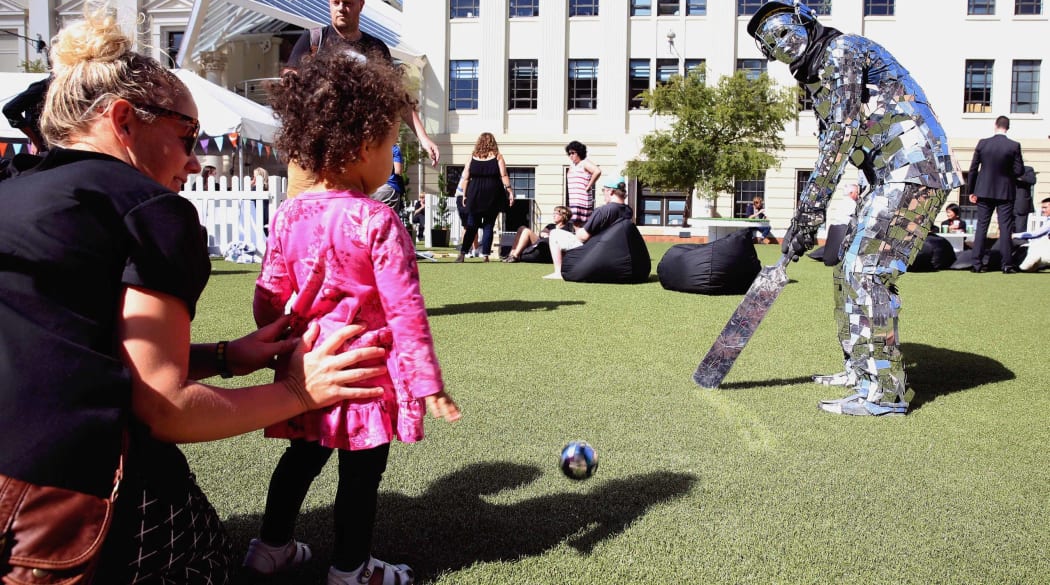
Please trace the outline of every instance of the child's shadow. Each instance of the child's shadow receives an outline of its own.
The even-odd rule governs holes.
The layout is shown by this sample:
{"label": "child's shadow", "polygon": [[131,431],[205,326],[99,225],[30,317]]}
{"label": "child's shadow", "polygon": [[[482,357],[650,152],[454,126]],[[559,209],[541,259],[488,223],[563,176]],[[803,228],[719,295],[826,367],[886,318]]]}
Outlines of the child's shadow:
{"label": "child's shadow", "polygon": [[[696,478],[690,474],[657,472],[629,478],[601,482],[592,479],[594,488],[588,489],[588,482],[567,484],[565,491],[504,504],[490,503],[486,497],[523,487],[539,478],[543,472],[536,466],[491,462],[469,465],[439,480],[418,498],[381,492],[375,535],[375,556],[390,562],[408,564],[413,568],[417,581],[429,581],[444,573],[454,572],[479,562],[508,561],[542,553],[563,543],[586,554],[603,540],[617,535],[654,505],[687,494]],[[278,582],[301,582],[308,570],[321,579],[331,553],[331,506],[306,512],[298,519],[297,538],[313,544],[315,559],[310,568],[290,573]],[[250,537],[259,527],[258,517],[231,518],[227,524],[236,541]]]}

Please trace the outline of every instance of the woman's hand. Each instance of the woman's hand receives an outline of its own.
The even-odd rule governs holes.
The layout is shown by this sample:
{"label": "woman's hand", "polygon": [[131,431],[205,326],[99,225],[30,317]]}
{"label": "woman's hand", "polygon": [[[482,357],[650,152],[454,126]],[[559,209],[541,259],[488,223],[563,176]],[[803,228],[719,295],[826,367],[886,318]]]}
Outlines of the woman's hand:
{"label": "woman's hand", "polygon": [[288,327],[291,316],[283,316],[273,322],[241,338],[228,342],[227,349],[227,362],[230,372],[236,375],[245,375],[265,367],[273,367],[277,357],[287,354],[293,351],[299,342],[298,338],[288,338]]}
{"label": "woman's hand", "polygon": [[339,352],[346,342],[364,332],[365,328],[360,325],[347,325],[334,332],[317,348],[312,348],[319,335],[319,324],[312,323],[292,353],[285,385],[299,398],[305,410],[313,410],[344,400],[367,399],[382,396],[382,387],[355,387],[359,383],[387,372],[386,367],[379,361],[386,356],[386,350],[380,347],[365,347]]}
{"label": "woman's hand", "polygon": [[426,404],[432,416],[443,419],[449,422],[456,422],[460,417],[460,411],[458,406],[446,392],[442,391],[432,395],[425,397]]}

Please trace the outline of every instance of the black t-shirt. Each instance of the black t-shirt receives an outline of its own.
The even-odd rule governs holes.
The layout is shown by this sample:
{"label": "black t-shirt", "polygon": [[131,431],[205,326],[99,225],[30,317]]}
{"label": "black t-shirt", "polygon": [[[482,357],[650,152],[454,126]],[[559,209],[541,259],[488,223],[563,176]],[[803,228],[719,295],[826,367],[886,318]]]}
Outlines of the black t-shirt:
{"label": "black t-shirt", "polygon": [[633,211],[627,204],[611,202],[596,208],[590,217],[583,227],[590,236],[594,236],[621,220],[633,220]]}
{"label": "black t-shirt", "polygon": [[[121,430],[130,407],[131,378],[122,360],[117,327],[124,287],[133,285],[174,296],[184,302],[192,316],[210,272],[207,249],[194,205],[125,163],[104,154],[54,148],[34,170],[0,184],[0,332],[0,473],[35,483],[108,496],[120,447]],[[158,446],[163,453],[178,453],[176,448]]]}
{"label": "black t-shirt", "polygon": [[[381,55],[388,62],[393,63],[389,49],[381,40],[363,31],[361,38],[355,41],[349,41],[340,36],[332,25],[328,25],[321,30],[317,51],[341,48],[348,48],[367,57],[377,54]],[[298,68],[303,57],[314,52],[311,39],[311,30],[304,30],[292,50],[287,63],[287,67],[294,69]]]}

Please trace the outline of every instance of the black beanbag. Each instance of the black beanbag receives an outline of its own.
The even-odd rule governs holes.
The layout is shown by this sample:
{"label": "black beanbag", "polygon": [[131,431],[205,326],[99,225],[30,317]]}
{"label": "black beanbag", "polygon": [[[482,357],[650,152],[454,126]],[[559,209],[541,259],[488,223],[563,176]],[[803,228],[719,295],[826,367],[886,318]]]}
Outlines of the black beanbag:
{"label": "black beanbag", "polygon": [[845,224],[837,224],[829,227],[826,236],[822,260],[826,266],[836,266],[842,259],[844,239],[846,235],[848,226]]}
{"label": "black beanbag", "polygon": [[665,289],[683,292],[706,294],[738,294],[746,292],[761,269],[760,263],[749,230],[741,230],[723,238],[704,244],[682,244],[671,247],[662,258],[657,269],[660,282]]}
{"label": "black beanbag", "polygon": [[956,261],[956,255],[949,241],[935,234],[930,234],[924,242],[922,248],[909,267],[909,272],[931,272],[951,268]]}
{"label": "black beanbag", "polygon": [[825,253],[825,246],[819,246],[807,254],[806,255],[810,258],[817,261],[823,261]]}
{"label": "black beanbag", "polygon": [[628,220],[621,220],[588,240],[584,245],[564,253],[561,273],[565,281],[599,283],[641,283],[647,281],[651,270],[651,261],[645,241],[636,226]]}
{"label": "black beanbag", "polygon": [[535,244],[525,248],[521,253],[519,257],[519,262],[545,263],[550,264],[552,260],[549,243],[546,239],[541,239]]}
{"label": "black beanbag", "polygon": [[[968,270],[973,266],[975,251],[972,249],[966,249],[958,254],[956,260],[950,267],[953,270]],[[989,242],[990,249],[986,251],[987,260],[986,265],[986,269],[990,271],[1002,270],[1002,257],[1000,252],[993,242]],[[1025,248],[1016,248],[1013,253],[1015,266],[1019,265],[1024,259],[1027,253]]]}

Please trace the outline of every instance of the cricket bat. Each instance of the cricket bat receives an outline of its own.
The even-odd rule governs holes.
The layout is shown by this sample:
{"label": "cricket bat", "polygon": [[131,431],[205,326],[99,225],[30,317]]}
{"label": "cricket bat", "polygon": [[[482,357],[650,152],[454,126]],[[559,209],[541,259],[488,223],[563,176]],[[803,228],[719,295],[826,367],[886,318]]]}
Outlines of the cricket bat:
{"label": "cricket bat", "polygon": [[699,365],[693,375],[693,379],[699,386],[709,389],[716,389],[727,374],[788,281],[786,270],[790,255],[786,254],[774,265],[764,267],[756,277],[740,304]]}

